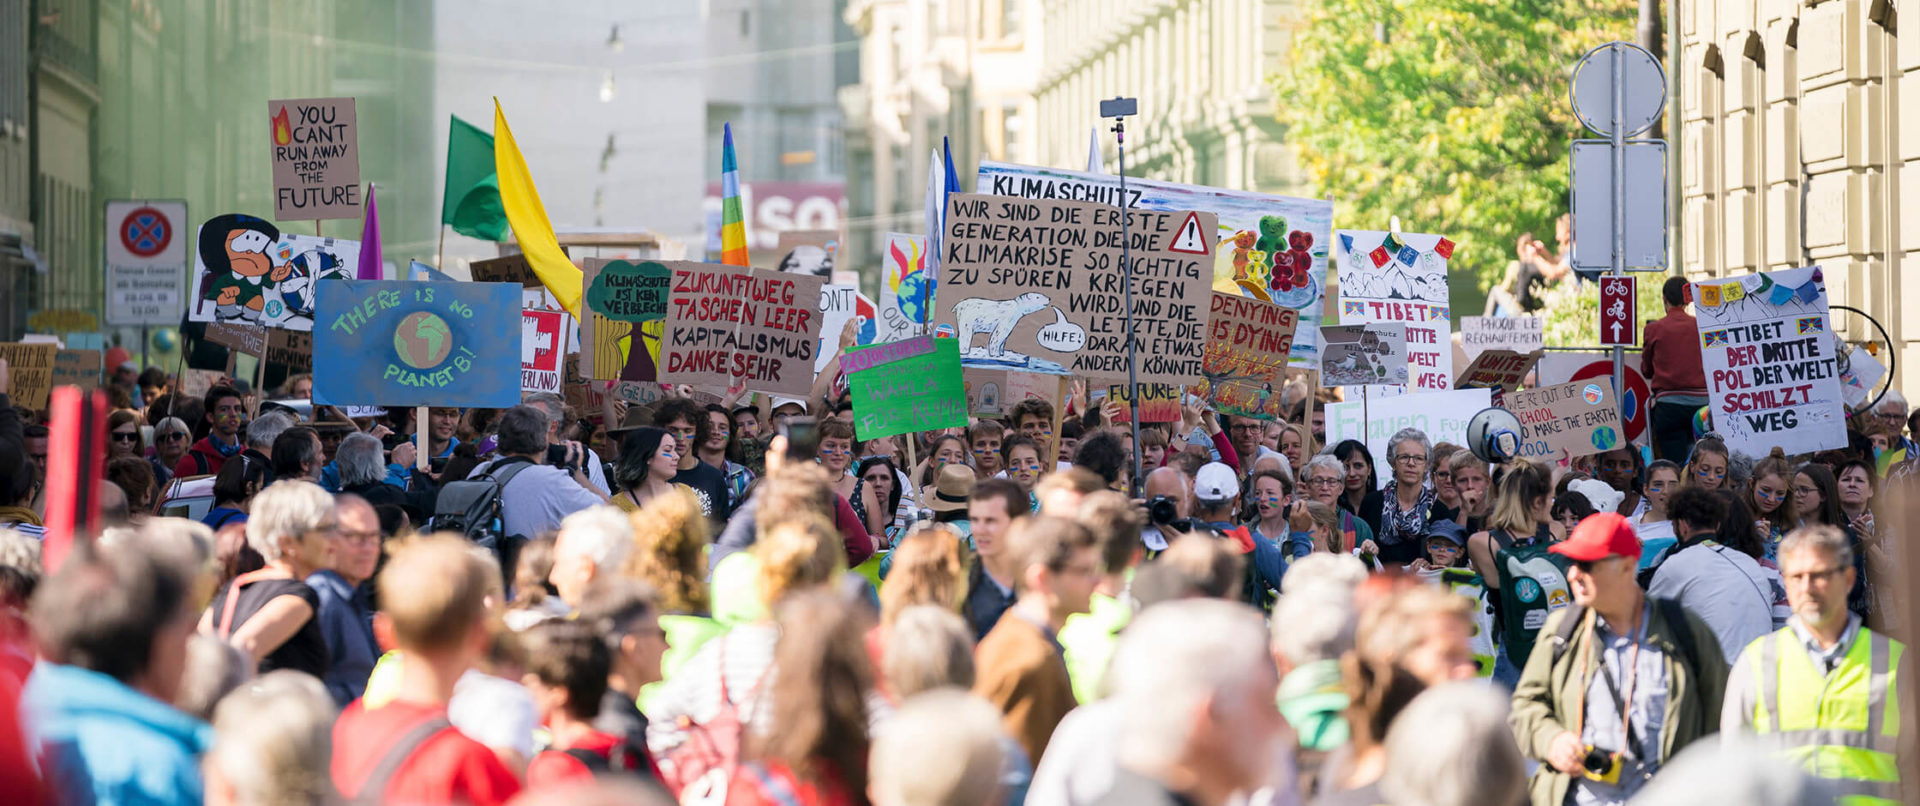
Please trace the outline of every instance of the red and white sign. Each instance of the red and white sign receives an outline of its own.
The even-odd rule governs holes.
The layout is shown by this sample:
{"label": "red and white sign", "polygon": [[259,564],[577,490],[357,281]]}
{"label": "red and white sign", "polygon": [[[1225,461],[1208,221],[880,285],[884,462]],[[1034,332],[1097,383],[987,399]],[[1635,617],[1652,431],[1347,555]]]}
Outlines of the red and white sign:
{"label": "red and white sign", "polygon": [[1634,346],[1638,344],[1638,321],[1636,303],[1635,278],[1630,276],[1602,276],[1600,280],[1599,345],[1604,346]]}
{"label": "red and white sign", "polygon": [[567,316],[563,311],[523,309],[521,370],[522,374],[522,391],[561,393],[561,358],[565,349],[564,335]]}
{"label": "red and white sign", "polygon": [[177,325],[185,309],[188,235],[179,229],[187,220],[187,204],[183,201],[112,200],[105,203],[105,219],[109,232],[105,239],[106,287],[105,311],[108,325]]}

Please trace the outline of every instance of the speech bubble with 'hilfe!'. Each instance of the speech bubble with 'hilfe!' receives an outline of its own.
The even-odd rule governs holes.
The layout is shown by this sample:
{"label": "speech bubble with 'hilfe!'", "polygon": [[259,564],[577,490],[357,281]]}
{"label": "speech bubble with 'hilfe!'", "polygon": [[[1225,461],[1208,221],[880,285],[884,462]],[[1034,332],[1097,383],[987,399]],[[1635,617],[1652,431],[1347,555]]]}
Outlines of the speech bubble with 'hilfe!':
{"label": "speech bubble with 'hilfe!'", "polygon": [[1052,307],[1056,317],[1055,322],[1042,328],[1037,335],[1037,340],[1040,345],[1055,352],[1077,352],[1086,345],[1086,333],[1083,328],[1067,320],[1058,307]]}

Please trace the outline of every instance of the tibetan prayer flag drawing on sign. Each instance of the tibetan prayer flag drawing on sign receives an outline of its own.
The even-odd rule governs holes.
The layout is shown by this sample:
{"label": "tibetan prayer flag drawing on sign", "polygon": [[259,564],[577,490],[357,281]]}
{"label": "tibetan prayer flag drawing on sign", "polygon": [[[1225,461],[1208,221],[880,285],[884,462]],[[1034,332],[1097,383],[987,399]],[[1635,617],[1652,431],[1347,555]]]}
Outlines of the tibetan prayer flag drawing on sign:
{"label": "tibetan prayer flag drawing on sign", "polygon": [[1695,284],[1696,318],[1701,339],[1703,365],[1709,388],[1711,428],[1725,436],[1730,449],[1762,457],[1777,445],[1789,455],[1848,446],[1843,395],[1835,361],[1834,340],[1828,325],[1829,304],[1820,267],[1812,267],[1747,275]]}
{"label": "tibetan prayer flag drawing on sign", "polygon": [[341,280],[320,284],[314,332],[314,401],[326,405],[424,406],[506,408],[520,403],[521,329],[505,326],[520,317],[521,290],[512,284]]}
{"label": "tibetan prayer flag drawing on sign", "polygon": [[1340,321],[1343,325],[1384,322],[1405,322],[1406,330],[1407,383],[1409,392],[1443,391],[1452,387],[1454,371],[1451,343],[1450,294],[1447,282],[1449,245],[1443,250],[1440,245],[1446,240],[1439,235],[1340,230],[1336,232],[1335,268],[1338,273]]}
{"label": "tibetan prayer flag drawing on sign", "polygon": [[[950,339],[931,339],[933,352],[916,354],[856,371],[849,375],[856,436],[863,440],[927,430],[966,427],[968,419],[968,401],[957,341]],[[858,347],[851,354],[856,357],[865,351],[887,349],[882,346]]]}

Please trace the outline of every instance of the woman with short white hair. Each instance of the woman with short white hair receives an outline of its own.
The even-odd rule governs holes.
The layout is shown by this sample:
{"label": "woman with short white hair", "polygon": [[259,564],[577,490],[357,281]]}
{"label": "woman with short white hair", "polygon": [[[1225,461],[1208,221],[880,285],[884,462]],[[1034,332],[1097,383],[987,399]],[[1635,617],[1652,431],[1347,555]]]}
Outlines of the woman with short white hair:
{"label": "woman with short white hair", "polygon": [[249,654],[259,665],[260,674],[284,668],[323,677],[329,665],[329,653],[317,619],[318,593],[303,581],[311,574],[331,565],[332,542],[338,527],[333,498],[317,485],[303,481],[282,481],[255,495],[246,527],[247,543],[265,560],[264,568],[235,577],[226,590],[218,593],[200,623],[200,631],[225,640]]}
{"label": "woman with short white hair", "polygon": [[324,804],[338,801],[330,776],[332,724],[337,714],[331,698],[317,678],[280,670],[235,690],[220,701],[213,714],[215,740],[205,760],[207,804]]}
{"label": "woman with short white hair", "polygon": [[1380,496],[1381,506],[1375,530],[1375,539],[1380,547],[1380,561],[1390,566],[1401,566],[1423,556],[1426,529],[1437,496],[1428,480],[1432,454],[1432,443],[1424,432],[1413,428],[1404,428],[1394,434],[1388,442],[1388,459],[1391,480]]}

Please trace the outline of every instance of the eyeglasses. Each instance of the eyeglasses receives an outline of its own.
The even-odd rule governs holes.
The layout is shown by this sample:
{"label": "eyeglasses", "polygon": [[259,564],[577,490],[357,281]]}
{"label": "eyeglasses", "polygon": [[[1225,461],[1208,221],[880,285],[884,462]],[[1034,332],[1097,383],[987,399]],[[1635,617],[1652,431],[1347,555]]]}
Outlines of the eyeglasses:
{"label": "eyeglasses", "polygon": [[1819,489],[1809,486],[1796,486],[1792,489],[1794,494],[1803,496],[1808,495],[1816,495],[1820,494]]}
{"label": "eyeglasses", "polygon": [[367,544],[378,543],[382,537],[379,531],[359,532],[336,531],[337,536],[348,543],[357,544]]}
{"label": "eyeglasses", "polygon": [[1435,471],[1432,475],[1433,478],[1437,480],[1452,480],[1452,473],[1449,471]]}
{"label": "eyeglasses", "polygon": [[1427,457],[1420,455],[1399,455],[1393,457],[1393,461],[1400,464],[1414,466],[1420,466],[1425,465],[1427,461]]}
{"label": "eyeglasses", "polygon": [[1232,432],[1237,433],[1255,433],[1261,431],[1264,427],[1255,422],[1254,424],[1234,424],[1228,429]]}
{"label": "eyeglasses", "polygon": [[127,433],[115,432],[111,434],[112,441],[117,442],[139,442],[139,434],[136,432]]}
{"label": "eyeglasses", "polygon": [[1339,478],[1327,477],[1321,477],[1308,480],[1306,483],[1312,486],[1319,487],[1335,487],[1341,485],[1343,480]]}

